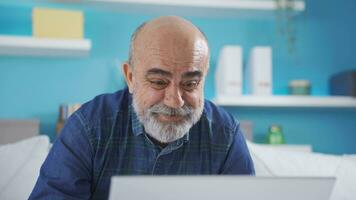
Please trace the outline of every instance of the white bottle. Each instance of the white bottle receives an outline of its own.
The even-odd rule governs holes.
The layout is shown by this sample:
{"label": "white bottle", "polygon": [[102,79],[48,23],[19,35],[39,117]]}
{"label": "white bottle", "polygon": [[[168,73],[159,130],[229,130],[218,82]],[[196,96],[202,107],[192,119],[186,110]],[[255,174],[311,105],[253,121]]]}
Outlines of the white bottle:
{"label": "white bottle", "polygon": [[242,65],[243,67],[242,60],[242,47],[235,45],[227,45],[229,46],[224,46],[220,52],[219,58],[215,75],[216,93],[217,98],[234,97],[242,95]]}
{"label": "white bottle", "polygon": [[272,87],[273,89],[272,82],[272,51],[271,47],[265,46],[257,46],[251,49],[247,69],[247,85],[249,92],[247,93],[254,95],[272,95]]}

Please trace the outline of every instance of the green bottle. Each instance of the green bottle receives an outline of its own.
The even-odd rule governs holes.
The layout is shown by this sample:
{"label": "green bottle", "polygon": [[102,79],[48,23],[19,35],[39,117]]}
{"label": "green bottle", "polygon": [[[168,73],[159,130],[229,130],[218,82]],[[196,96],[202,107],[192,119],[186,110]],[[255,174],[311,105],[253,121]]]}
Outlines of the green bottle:
{"label": "green bottle", "polygon": [[277,125],[271,125],[269,128],[269,130],[267,136],[267,143],[270,144],[285,144],[284,137],[283,135],[281,126]]}

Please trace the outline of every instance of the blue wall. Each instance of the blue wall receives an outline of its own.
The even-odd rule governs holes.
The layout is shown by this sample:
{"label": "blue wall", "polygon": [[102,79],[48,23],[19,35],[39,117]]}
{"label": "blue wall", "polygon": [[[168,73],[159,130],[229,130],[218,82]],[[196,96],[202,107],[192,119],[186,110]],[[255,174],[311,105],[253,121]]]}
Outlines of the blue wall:
{"label": "blue wall", "polygon": [[[123,87],[124,83],[120,70],[120,65],[127,57],[130,35],[137,26],[144,21],[150,19],[155,16],[122,13],[84,8],[85,14],[85,37],[92,39],[93,45],[90,57],[86,58],[56,58],[0,57],[0,118],[39,118],[41,122],[41,133],[46,134],[54,138],[55,126],[59,104],[63,103],[84,102],[101,93],[112,92]],[[299,78],[308,79],[313,83],[312,95],[328,95],[328,79],[332,74],[345,69],[356,69],[356,57],[353,50],[356,46],[356,27],[354,22],[356,18],[356,2],[352,0],[333,1],[329,0],[306,0],[307,10],[293,20],[293,24],[295,29],[296,41],[294,52],[290,55],[287,49],[286,38],[280,34],[276,34],[279,23],[269,19],[186,17],[191,20],[205,32],[209,40],[212,54],[210,74],[208,76],[206,86],[206,97],[210,99],[214,98],[214,72],[219,50],[224,44],[235,44],[242,45],[246,58],[251,47],[258,45],[269,45],[273,47],[273,58],[274,94],[287,94],[287,85],[289,80]],[[226,108],[239,119],[252,121],[256,141],[263,142],[265,134],[270,124],[275,123],[282,125],[287,143],[303,144],[308,143],[312,144],[315,151],[330,153],[356,153],[356,109],[320,109],[266,108],[262,109],[250,108]],[[32,5],[23,6],[14,3],[0,5],[0,34],[23,35],[31,35],[31,13]],[[58,4],[46,4],[55,8]]]}

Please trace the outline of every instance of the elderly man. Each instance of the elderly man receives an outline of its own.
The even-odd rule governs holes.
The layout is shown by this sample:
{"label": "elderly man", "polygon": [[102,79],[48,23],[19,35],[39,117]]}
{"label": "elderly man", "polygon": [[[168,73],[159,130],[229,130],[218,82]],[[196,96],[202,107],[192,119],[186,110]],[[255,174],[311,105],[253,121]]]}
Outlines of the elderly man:
{"label": "elderly man", "polygon": [[232,116],[203,98],[203,88],[209,65],[209,49],[206,38],[199,29],[186,20],[178,17],[170,16],[155,19],[141,25],[132,36],[129,61],[122,65],[128,88],[113,94],[100,95],[84,105],[70,117],[52,148],[41,169],[39,178],[29,199],[106,199],[108,195],[111,175],[135,175],[224,174],[254,174],[254,167],[239,125]]}

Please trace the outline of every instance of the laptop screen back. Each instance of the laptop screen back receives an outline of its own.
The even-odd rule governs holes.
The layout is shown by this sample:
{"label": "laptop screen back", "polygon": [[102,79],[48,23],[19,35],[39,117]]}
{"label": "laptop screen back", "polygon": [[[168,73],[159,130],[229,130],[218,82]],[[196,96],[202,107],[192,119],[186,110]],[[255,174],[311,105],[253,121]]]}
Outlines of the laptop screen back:
{"label": "laptop screen back", "polygon": [[241,176],[117,176],[112,178],[109,200],[116,200],[120,199],[131,200],[140,200],[144,199],[161,200],[181,200],[185,199],[204,200],[227,200],[231,199],[266,200],[322,200],[328,200],[336,178],[318,177],[310,177],[306,178],[300,177],[263,177]]}

